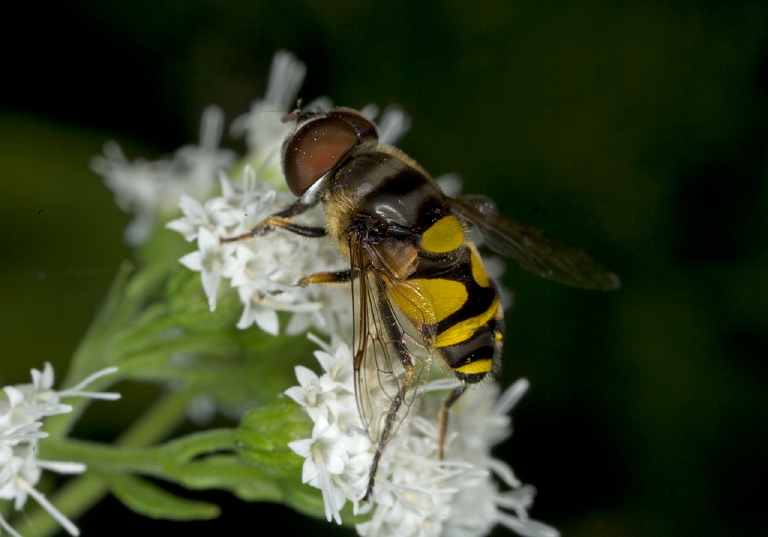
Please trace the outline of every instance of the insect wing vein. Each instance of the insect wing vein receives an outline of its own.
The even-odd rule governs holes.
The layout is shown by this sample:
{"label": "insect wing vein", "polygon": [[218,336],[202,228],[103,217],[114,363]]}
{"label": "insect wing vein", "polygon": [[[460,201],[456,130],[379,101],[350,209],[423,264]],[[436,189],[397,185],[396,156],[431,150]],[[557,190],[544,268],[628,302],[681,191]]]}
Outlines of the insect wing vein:
{"label": "insect wing vein", "polygon": [[451,206],[460,217],[476,226],[480,232],[487,246],[496,252],[514,260],[523,268],[558,283],[590,289],[607,290],[617,289],[621,284],[618,277],[584,252],[535,229],[508,218],[499,215],[492,200],[484,196],[472,195],[451,200]]}
{"label": "insect wing vein", "polygon": [[352,246],[353,303],[355,308],[354,365],[356,399],[361,418],[371,440],[381,448],[392,437],[415,412],[429,376],[433,350],[415,330],[392,303],[388,295],[386,277],[364,262],[362,239],[357,239],[358,244]]}

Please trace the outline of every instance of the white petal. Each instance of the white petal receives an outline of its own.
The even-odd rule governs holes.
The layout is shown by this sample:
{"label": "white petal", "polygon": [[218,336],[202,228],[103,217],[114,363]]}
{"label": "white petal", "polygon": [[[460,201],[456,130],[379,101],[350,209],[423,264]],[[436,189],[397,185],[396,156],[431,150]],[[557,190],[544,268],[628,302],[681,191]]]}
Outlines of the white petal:
{"label": "white petal", "polygon": [[198,272],[202,271],[202,252],[198,251],[195,251],[185,255],[179,259],[179,262],[191,270]]}
{"label": "white petal", "polygon": [[279,322],[277,313],[273,310],[261,308],[254,314],[255,323],[265,332],[271,335],[278,335],[279,331]]}

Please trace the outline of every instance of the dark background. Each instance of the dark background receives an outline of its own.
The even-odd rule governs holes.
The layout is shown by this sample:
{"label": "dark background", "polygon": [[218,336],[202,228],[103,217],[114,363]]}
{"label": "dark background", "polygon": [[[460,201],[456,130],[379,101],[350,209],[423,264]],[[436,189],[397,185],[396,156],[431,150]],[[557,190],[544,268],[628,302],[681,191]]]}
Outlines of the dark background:
{"label": "dark background", "polygon": [[[107,139],[117,139],[131,158],[160,156],[197,139],[201,109],[219,103],[230,122],[262,94],[272,55],[279,47],[295,52],[309,67],[302,95],[307,101],[322,94],[350,107],[398,102],[413,116],[415,125],[400,145],[435,175],[455,170],[463,176],[466,190],[492,195],[505,213],[585,249],[621,275],[624,287],[616,293],[583,292],[542,281],[509,265],[504,282],[516,292],[516,305],[509,315],[503,384],[526,375],[533,387],[515,413],[515,435],[503,454],[522,479],[540,489],[531,515],[558,527],[566,536],[625,535],[744,535],[766,532],[764,508],[768,438],[768,270],[766,164],[768,142],[768,2],[634,2],[630,3],[579,2],[338,2],[91,1],[30,3],[6,20],[0,104],[0,252],[2,383],[27,382],[29,368],[50,359],[62,370],[122,259],[132,255],[120,238],[129,218],[120,213],[87,163]],[[220,520],[184,525],[150,522],[152,529],[189,532],[260,531],[277,521],[286,532],[300,531],[304,519],[276,506],[226,504]],[[110,499],[79,522],[86,536],[138,532],[145,522]],[[343,530],[316,521],[311,531],[339,535]]]}

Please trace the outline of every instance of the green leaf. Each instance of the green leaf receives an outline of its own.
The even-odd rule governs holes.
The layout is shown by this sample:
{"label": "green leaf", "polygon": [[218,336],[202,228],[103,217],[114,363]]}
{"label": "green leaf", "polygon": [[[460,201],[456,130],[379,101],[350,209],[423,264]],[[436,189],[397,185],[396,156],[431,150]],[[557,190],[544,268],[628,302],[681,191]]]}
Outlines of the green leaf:
{"label": "green leaf", "polygon": [[217,517],[220,513],[220,508],[214,504],[186,499],[173,495],[143,479],[123,474],[109,474],[104,476],[114,495],[125,505],[137,513],[155,519],[182,520],[207,520]]}
{"label": "green leaf", "polygon": [[216,311],[212,312],[202,286],[200,274],[180,265],[168,279],[166,291],[166,302],[175,321],[180,326],[186,330],[208,333],[222,331],[235,326],[242,311],[242,305],[236,292],[232,292],[228,284],[222,285],[219,290]]}
{"label": "green leaf", "polygon": [[245,459],[269,475],[277,477],[299,476],[303,460],[287,446],[288,442],[311,436],[311,423],[304,410],[292,401],[280,401],[266,406],[253,409],[246,414],[236,432],[236,439],[238,450]]}

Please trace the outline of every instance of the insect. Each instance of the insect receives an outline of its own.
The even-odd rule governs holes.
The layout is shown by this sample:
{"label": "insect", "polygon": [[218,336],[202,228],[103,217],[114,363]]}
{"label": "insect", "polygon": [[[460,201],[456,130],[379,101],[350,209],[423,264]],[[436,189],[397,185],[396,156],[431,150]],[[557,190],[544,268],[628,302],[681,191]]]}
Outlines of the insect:
{"label": "insect", "polygon": [[[500,369],[504,321],[497,288],[485,269],[477,248],[467,232],[474,225],[490,248],[517,261],[522,267],[556,282],[592,289],[618,289],[620,279],[584,253],[531,228],[498,215],[493,201],[483,196],[448,197],[418,163],[394,147],[379,144],[376,126],[356,110],[340,107],[325,111],[297,110],[285,116],[283,122],[295,121],[295,130],[282,144],[283,167],[287,184],[298,199],[245,234],[221,240],[232,241],[261,235],[280,229],[308,237],[329,237],[349,261],[349,270],[308,275],[299,284],[351,285],[355,312],[354,369],[358,409],[376,447],[364,500],[370,497],[383,450],[420,394],[431,358],[435,356],[451,370],[459,382],[442,404],[439,413],[438,457],[442,459],[450,408],[468,387]],[[324,226],[316,227],[295,223],[292,218],[319,204],[323,204]],[[382,391],[387,397],[372,397],[372,391]]]}

